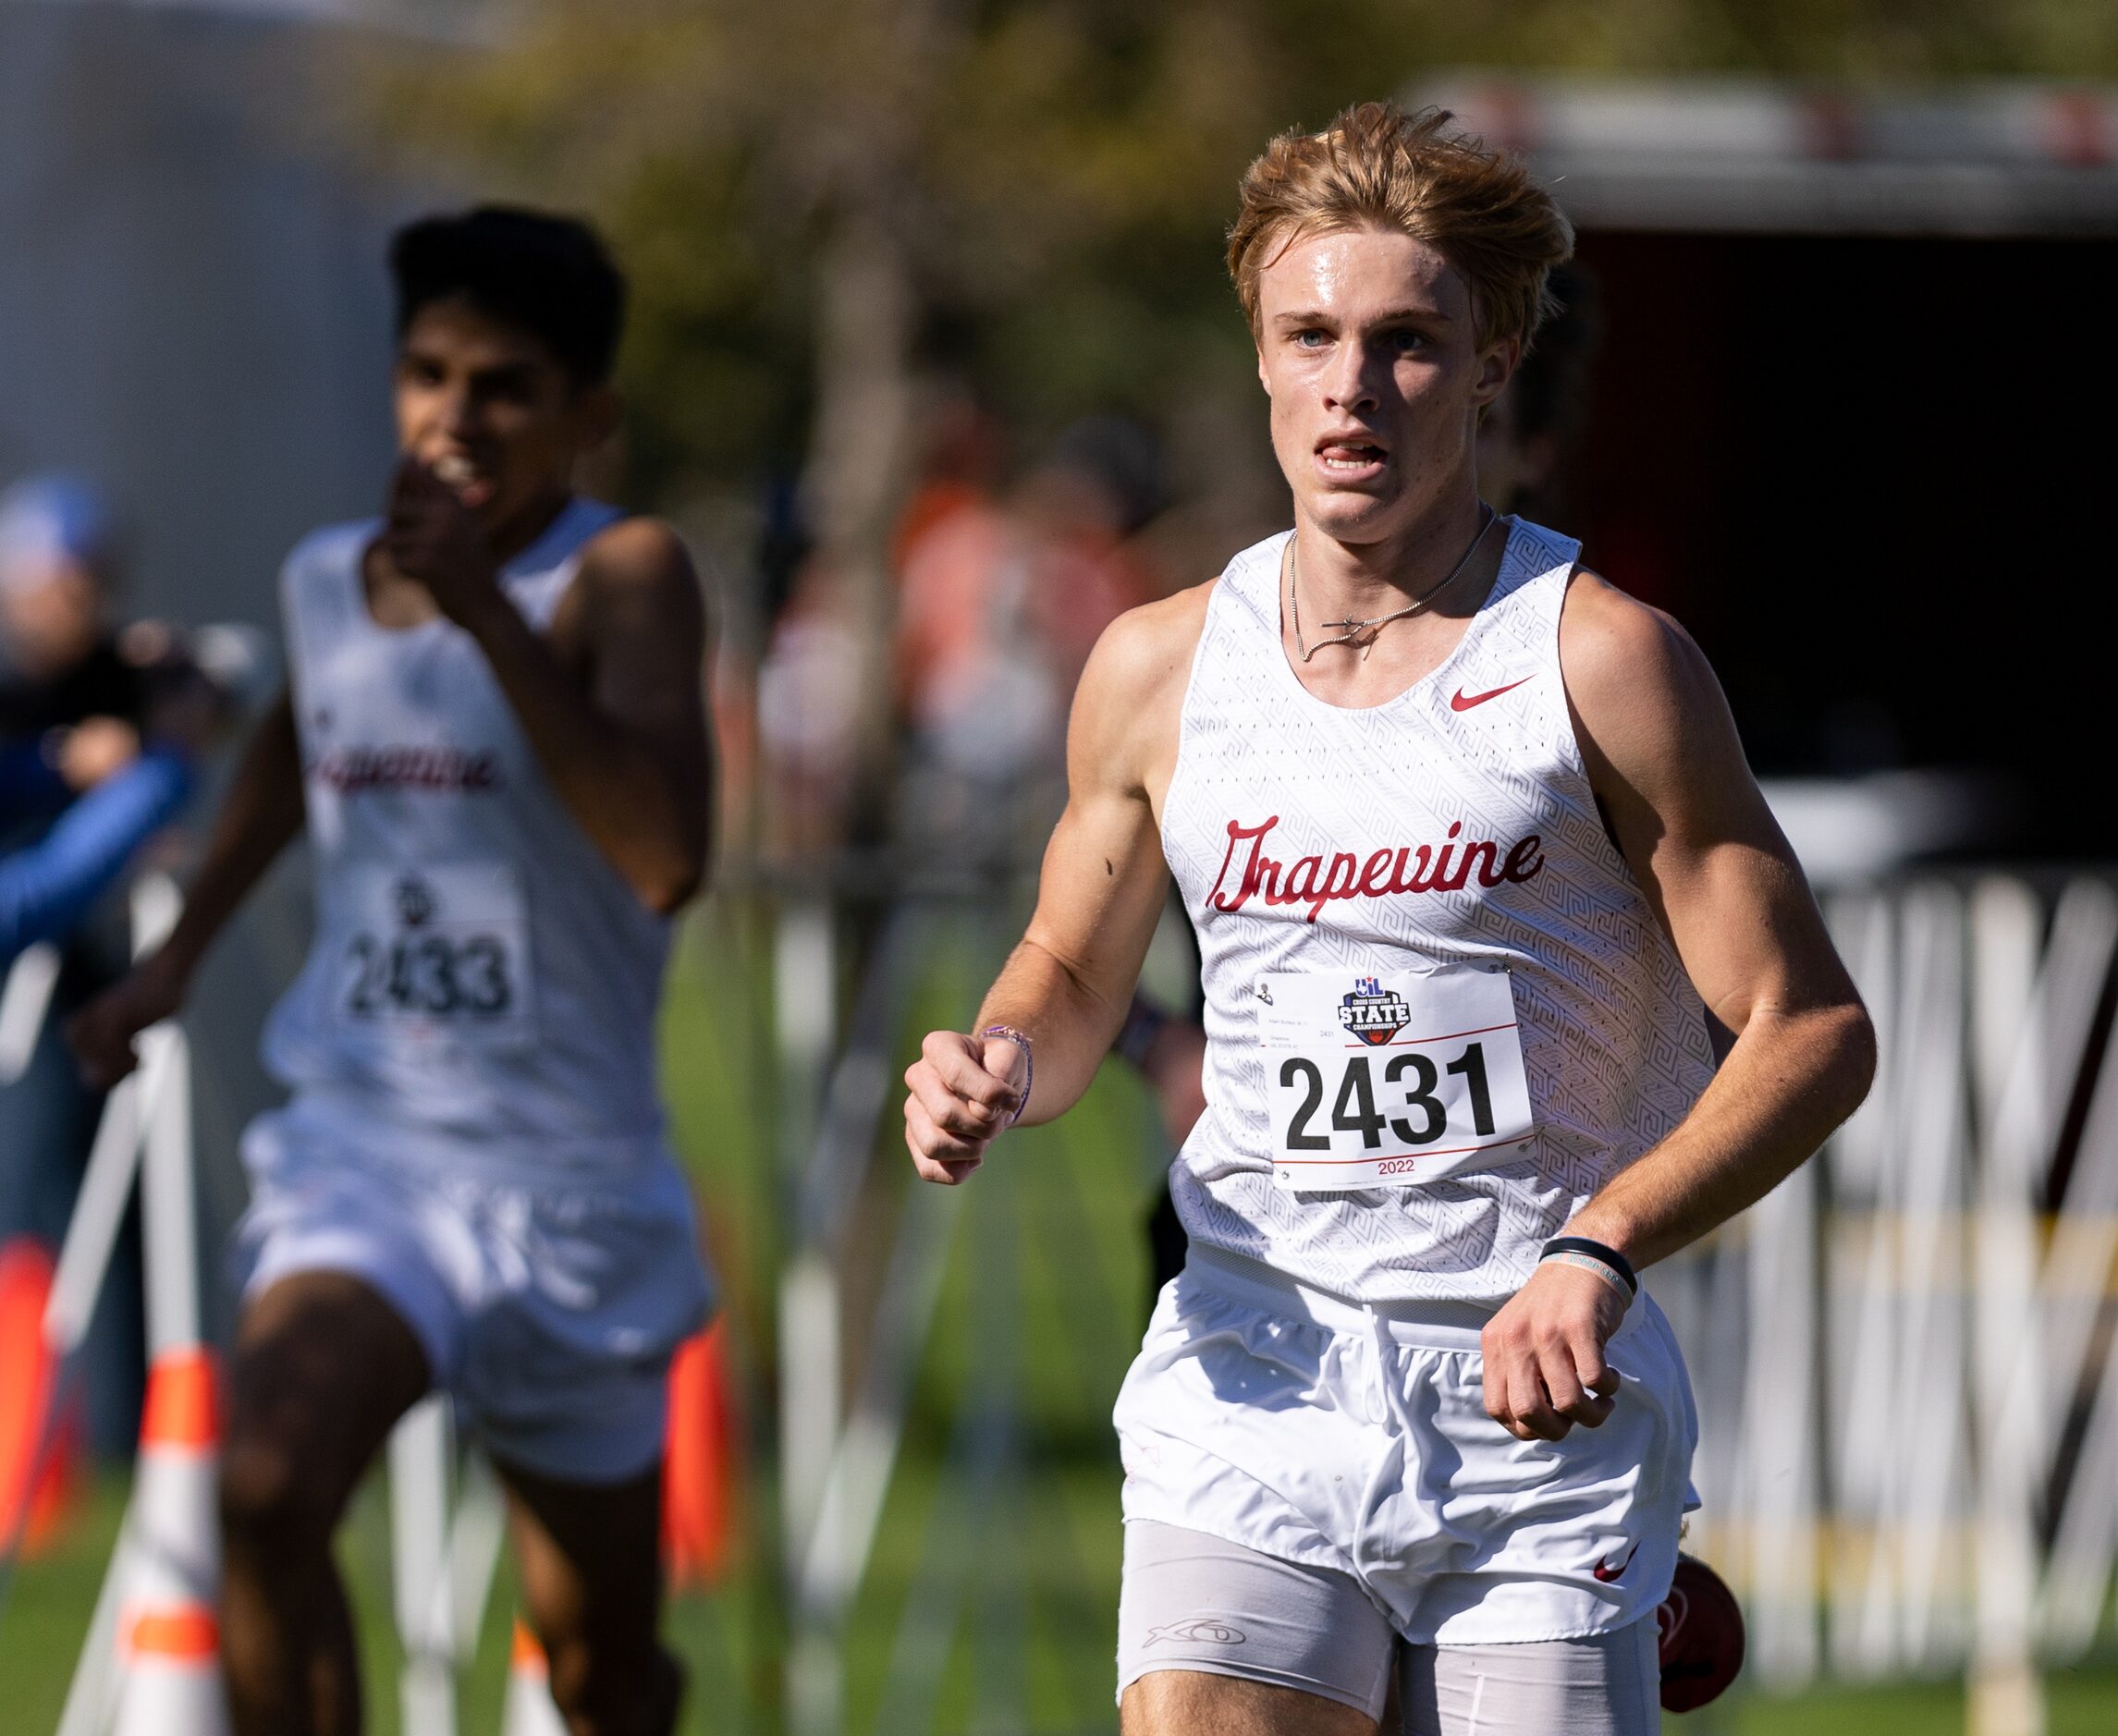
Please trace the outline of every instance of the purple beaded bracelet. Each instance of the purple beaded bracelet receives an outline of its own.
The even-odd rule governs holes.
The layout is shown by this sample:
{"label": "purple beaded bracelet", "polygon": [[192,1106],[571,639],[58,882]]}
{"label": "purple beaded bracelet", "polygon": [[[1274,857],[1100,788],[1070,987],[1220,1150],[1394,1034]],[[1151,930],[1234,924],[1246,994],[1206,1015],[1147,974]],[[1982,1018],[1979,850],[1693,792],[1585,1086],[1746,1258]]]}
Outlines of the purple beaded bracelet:
{"label": "purple beaded bracelet", "polygon": [[1025,1080],[1021,1097],[1008,1125],[1011,1127],[1019,1121],[1027,1106],[1034,1084],[1034,1051],[1031,1040],[1027,1034],[1010,1025],[997,1024],[983,1029],[979,1035],[989,1038],[997,1037],[1012,1042],[1021,1049],[1025,1060]]}

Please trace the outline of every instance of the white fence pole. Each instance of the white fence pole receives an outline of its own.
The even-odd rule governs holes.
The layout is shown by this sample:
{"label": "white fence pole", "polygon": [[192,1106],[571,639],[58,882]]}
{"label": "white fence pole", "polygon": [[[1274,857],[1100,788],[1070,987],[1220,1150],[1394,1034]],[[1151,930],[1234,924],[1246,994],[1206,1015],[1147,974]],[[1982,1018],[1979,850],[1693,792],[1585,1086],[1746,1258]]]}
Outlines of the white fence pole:
{"label": "white fence pole", "polygon": [[27,1069],[41,1037],[63,960],[60,949],[51,941],[37,942],[18,954],[7,969],[4,989],[0,989],[0,1087],[15,1082]]}
{"label": "white fence pole", "polygon": [[436,1393],[418,1402],[393,1429],[387,1448],[391,1522],[394,1609],[405,1657],[399,1684],[404,1736],[456,1736],[454,1632],[447,1596],[448,1485],[454,1449],[447,1399]]}
{"label": "white fence pole", "polygon": [[[2040,1665],[2080,1656],[2101,1633],[2118,1554],[2118,1347],[2108,1339],[2118,1286],[2118,1029],[2107,1029],[2118,986],[2118,888],[2091,874],[2045,893],[2026,880],[1989,874],[1965,890],[1933,878],[1835,896],[1830,924],[1879,1027],[1879,1074],[1869,1099],[1813,1163],[1706,1246],[1668,1291],[1688,1343],[1732,1345],[1738,1353],[1696,1357],[1708,1539],[1745,1587],[1758,1674],[1781,1687],[1806,1681],[1825,1657],[1840,1674],[1871,1677],[1954,1666],[1969,1673],[1972,1736],[2038,1736],[2044,1726]],[[1820,1587],[1826,1645],[1817,1648],[1811,1585]],[[1733,1307],[1746,1323],[1733,1338],[1713,1318]]]}

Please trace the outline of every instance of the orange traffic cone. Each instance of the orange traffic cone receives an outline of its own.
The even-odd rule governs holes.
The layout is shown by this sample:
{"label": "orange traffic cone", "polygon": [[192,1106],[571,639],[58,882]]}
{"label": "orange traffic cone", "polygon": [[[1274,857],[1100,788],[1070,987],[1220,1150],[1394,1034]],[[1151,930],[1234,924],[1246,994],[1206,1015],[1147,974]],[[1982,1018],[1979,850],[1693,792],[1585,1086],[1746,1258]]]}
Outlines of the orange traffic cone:
{"label": "orange traffic cone", "polygon": [[711,1584],[726,1568],[733,1532],[739,1439],[726,1351],[726,1326],[723,1318],[680,1345],[669,1369],[663,1498],[663,1553],[670,1584],[675,1587]]}
{"label": "orange traffic cone", "polygon": [[214,1371],[205,1350],[191,1345],[159,1354],[151,1370],[131,1508],[128,1580],[118,1629],[119,1664],[123,1679],[112,1736],[227,1736],[229,1722],[219,1660],[219,1637],[215,1610],[220,1576],[214,1485],[218,1435]]}
{"label": "orange traffic cone", "polygon": [[548,1663],[543,1648],[527,1625],[518,1617],[514,1622],[508,1685],[504,1708],[502,1736],[567,1736],[566,1726],[550,1694]]}
{"label": "orange traffic cone", "polygon": [[[34,1554],[49,1541],[69,1510],[78,1477],[80,1439],[78,1412],[71,1408],[54,1423],[46,1419],[58,1370],[43,1331],[43,1319],[55,1267],[50,1253],[32,1236],[19,1236],[0,1246],[0,1550],[18,1537],[26,1553]],[[46,1444],[42,1468],[34,1462],[41,1441]]]}

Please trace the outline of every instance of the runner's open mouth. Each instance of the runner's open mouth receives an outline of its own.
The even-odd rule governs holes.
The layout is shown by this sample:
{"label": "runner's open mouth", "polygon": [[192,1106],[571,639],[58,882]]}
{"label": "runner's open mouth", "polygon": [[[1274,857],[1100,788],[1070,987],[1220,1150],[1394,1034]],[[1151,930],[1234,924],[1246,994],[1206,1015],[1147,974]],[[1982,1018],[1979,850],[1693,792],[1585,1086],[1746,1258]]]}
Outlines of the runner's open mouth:
{"label": "runner's open mouth", "polygon": [[1364,469],[1381,462],[1387,458],[1387,451],[1379,446],[1364,442],[1331,442],[1317,446],[1317,457],[1326,466],[1347,469]]}

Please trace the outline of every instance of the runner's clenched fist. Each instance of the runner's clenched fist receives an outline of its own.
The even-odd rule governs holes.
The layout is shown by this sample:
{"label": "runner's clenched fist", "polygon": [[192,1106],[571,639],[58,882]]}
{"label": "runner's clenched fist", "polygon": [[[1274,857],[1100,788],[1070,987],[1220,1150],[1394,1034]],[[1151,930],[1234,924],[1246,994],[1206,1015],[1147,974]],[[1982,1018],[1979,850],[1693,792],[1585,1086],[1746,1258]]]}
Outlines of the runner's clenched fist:
{"label": "runner's clenched fist", "polygon": [[906,1070],[906,1139],[918,1174],[924,1180],[951,1186],[977,1169],[992,1139],[1019,1118],[1027,1099],[1029,1066],[1026,1051],[1013,1038],[936,1031],[924,1039],[921,1057]]}

